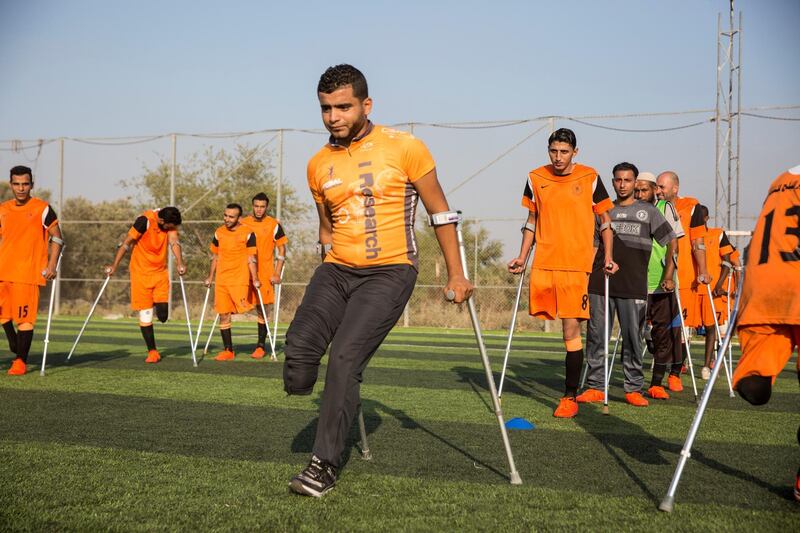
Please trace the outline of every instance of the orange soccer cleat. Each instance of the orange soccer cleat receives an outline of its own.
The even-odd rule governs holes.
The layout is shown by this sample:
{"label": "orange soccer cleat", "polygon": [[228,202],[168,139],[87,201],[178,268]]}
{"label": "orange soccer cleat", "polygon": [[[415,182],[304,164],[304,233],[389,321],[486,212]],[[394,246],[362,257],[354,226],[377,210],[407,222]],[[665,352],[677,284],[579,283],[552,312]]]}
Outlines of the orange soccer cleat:
{"label": "orange soccer cleat", "polygon": [[647,394],[652,398],[665,400],[670,398],[669,394],[666,391],[663,386],[653,386],[648,389]]}
{"label": "orange soccer cleat", "polygon": [[631,405],[638,407],[645,407],[649,405],[649,403],[645,397],[639,392],[625,393],[626,402]]}
{"label": "orange soccer cleat", "polygon": [[558,406],[555,410],[553,416],[559,418],[571,418],[577,415],[578,411],[578,404],[574,397],[563,397],[560,401]]}
{"label": "orange soccer cleat", "polygon": [[155,350],[150,350],[149,349],[147,358],[145,359],[145,363],[158,363],[161,359],[160,355],[158,351],[154,349]]}
{"label": "orange soccer cleat", "polygon": [[597,389],[590,388],[585,391],[581,394],[576,397],[577,403],[595,403],[604,401],[604,392]]}
{"label": "orange soccer cleat", "polygon": [[254,351],[251,356],[254,359],[261,359],[265,357],[265,351],[263,347],[259,346],[254,350]]}
{"label": "orange soccer cleat", "polygon": [[24,375],[26,372],[26,363],[20,358],[18,357],[13,360],[10,368],[7,373],[9,375]]}
{"label": "orange soccer cleat", "polygon": [[680,376],[670,374],[667,381],[669,390],[673,392],[679,392],[683,391],[683,387]]}
{"label": "orange soccer cleat", "polygon": [[231,351],[226,349],[219,353],[214,359],[217,361],[227,361],[232,360],[236,357],[235,356],[234,352]]}

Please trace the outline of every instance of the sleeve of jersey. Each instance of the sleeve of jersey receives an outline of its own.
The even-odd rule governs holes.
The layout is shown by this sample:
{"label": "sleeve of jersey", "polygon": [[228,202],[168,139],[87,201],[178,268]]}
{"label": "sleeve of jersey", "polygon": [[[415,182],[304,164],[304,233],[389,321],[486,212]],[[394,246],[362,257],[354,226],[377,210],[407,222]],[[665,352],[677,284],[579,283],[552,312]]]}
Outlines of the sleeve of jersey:
{"label": "sleeve of jersey", "polygon": [[660,245],[664,246],[671,240],[676,237],[670,225],[658,209],[653,208],[651,211],[651,237],[657,241]]}
{"label": "sleeve of jersey", "polygon": [[675,234],[676,238],[680,238],[686,236],[682,226],[679,215],[672,204],[668,202],[665,207],[665,211],[664,215],[670,225],[672,229]]}
{"label": "sleeve of jersey", "polygon": [[614,207],[613,203],[610,199],[608,194],[599,175],[597,175],[593,183],[593,189],[592,204],[593,212],[598,215],[609,211]]}
{"label": "sleeve of jersey", "polygon": [[727,234],[723,231],[720,236],[719,251],[720,257],[724,257],[726,255],[733,253],[734,249],[728,238]]}
{"label": "sleeve of jersey", "polygon": [[148,222],[146,217],[142,215],[137,218],[128,232],[128,236],[135,240],[139,240],[144,233],[146,232],[147,228]]}
{"label": "sleeve of jersey", "polygon": [[533,191],[531,187],[530,180],[526,180],[525,188],[522,196],[521,205],[526,208],[531,212],[537,212],[537,207]]}
{"label": "sleeve of jersey", "polygon": [[219,242],[216,233],[215,233],[213,237],[210,245],[209,248],[212,254],[218,254],[219,246]]}
{"label": "sleeve of jersey", "polygon": [[248,237],[246,246],[248,255],[257,255],[256,237],[255,233],[251,232]]}
{"label": "sleeve of jersey", "polygon": [[421,140],[415,138],[411,138],[405,142],[403,158],[404,169],[411,183],[416,181],[435,169],[435,163],[433,158],[428,149]]}
{"label": "sleeve of jersey", "polygon": [[690,221],[689,236],[692,241],[705,237],[707,232],[701,209],[699,210],[700,204],[696,204],[693,208]]}
{"label": "sleeve of jersey", "polygon": [[56,214],[52,207],[48,205],[43,212],[42,217],[42,224],[45,229],[49,229],[53,226],[58,223],[57,215]]}
{"label": "sleeve of jersey", "polygon": [[288,244],[288,239],[281,225],[277,223],[273,237],[275,242],[275,246],[282,246]]}
{"label": "sleeve of jersey", "polygon": [[318,204],[323,204],[324,200],[322,192],[316,178],[317,173],[316,172],[318,157],[314,156],[309,162],[307,168],[307,179],[308,185],[315,203]]}

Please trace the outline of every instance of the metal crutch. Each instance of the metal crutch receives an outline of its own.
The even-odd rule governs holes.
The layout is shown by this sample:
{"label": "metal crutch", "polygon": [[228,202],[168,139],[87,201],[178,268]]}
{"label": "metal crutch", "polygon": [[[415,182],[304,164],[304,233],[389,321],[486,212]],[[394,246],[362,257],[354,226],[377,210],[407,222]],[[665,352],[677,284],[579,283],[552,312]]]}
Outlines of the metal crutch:
{"label": "metal crutch", "polygon": [[[669,486],[668,491],[658,507],[661,511],[669,512],[673,510],[676,492],[684,468],[691,454],[691,449],[713,389],[714,384],[719,374],[720,366],[718,363],[712,371],[711,377],[703,391],[703,395],[684,444],[674,473]],[[736,299],[730,320],[730,326],[717,352],[717,358],[726,351],[733,337],[737,320],[744,274],[743,272],[738,284]]]}
{"label": "metal crutch", "polygon": [[[522,484],[522,480],[516,468],[495,384],[489,360],[484,343],[480,325],[472,296],[470,296],[467,300],[470,317],[484,368],[494,411],[497,417],[510,470],[510,483],[514,485]],[[444,213],[436,214],[431,217],[431,225],[436,226],[455,223],[461,264],[466,279],[468,270],[461,226],[461,211],[451,211]],[[451,289],[446,295],[451,302],[455,298],[455,294]]]}
{"label": "metal crutch", "polygon": [[608,352],[609,337],[609,275],[605,273],[604,280],[604,335],[604,402],[602,412],[605,416],[609,414],[608,403],[608,396],[609,374],[608,361],[609,351]]}
{"label": "metal crutch", "polygon": [[[681,327],[681,331],[687,354],[687,360],[691,376],[695,400],[697,403],[698,397],[695,376],[693,369],[688,332],[684,321],[682,304],[680,298],[680,290],[677,273],[676,272],[675,281],[675,287],[674,292],[676,299]],[[676,265],[677,268],[677,259],[675,259]]]}
{"label": "metal crutch", "polygon": [[361,451],[361,458],[368,461],[372,459],[372,455],[368,445],[367,436],[364,417],[363,412],[361,405],[359,405],[358,412],[358,421],[361,441],[360,445]]}
{"label": "metal crutch", "polygon": [[[51,290],[49,302],[48,315],[45,337],[43,343],[44,344],[43,348],[42,363],[40,372],[40,376],[45,376],[45,371],[46,359],[50,340],[49,340],[54,303],[55,289],[55,278],[51,282]],[[59,271],[64,247],[66,247],[62,244],[59,254],[56,267],[56,273]]]}
{"label": "metal crutch", "polygon": [[280,275],[281,279],[281,283],[275,288],[275,294],[274,319],[274,326],[272,330],[272,345],[275,346],[277,339],[278,323],[278,319],[280,307],[281,296],[283,281],[283,276],[285,269],[285,262],[282,266]]}
{"label": "metal crutch", "polygon": [[[727,291],[726,304],[728,320],[730,320],[731,310],[731,302],[730,297],[733,273],[731,271],[727,278]],[[728,363],[729,371],[732,376],[733,373],[733,363],[732,344],[734,343],[729,343],[728,356]],[[730,322],[728,326],[730,328]]]}
{"label": "metal crutch", "polygon": [[516,294],[512,317],[509,329],[509,333],[506,346],[501,376],[498,388],[498,400],[502,399],[502,393],[509,355],[510,353],[519,305],[526,271],[533,249],[533,244],[528,251],[523,265],[523,269],[520,274],[520,278]]}
{"label": "metal crutch", "polygon": [[278,360],[275,354],[274,345],[272,342],[272,338],[271,336],[266,313],[260,289],[259,286],[256,290],[258,297],[259,303],[262,313],[262,317],[265,321],[265,325],[267,330],[267,338],[270,344],[271,350],[271,355],[270,359],[273,361]]}
{"label": "metal crutch", "polygon": [[218,322],[219,318],[219,314],[217,313],[211,326],[207,340],[204,347],[203,354],[204,356],[207,355],[211,339],[213,335],[214,329],[216,326]]}
{"label": "metal crutch", "polygon": [[[718,346],[722,344],[722,338],[717,318],[715,305],[713,299],[713,295],[709,284],[706,284],[706,286],[713,318]],[[735,395],[732,386],[731,373],[726,362],[725,353],[722,352],[723,357],[721,361],[717,356],[716,363],[717,366],[722,363],[724,367],[729,388],[729,397],[735,397]]]}
{"label": "metal crutch", "polygon": [[88,315],[84,322],[76,339],[67,357],[67,361],[69,361],[85,329],[91,318],[100,299],[110,280],[111,275],[108,275],[102,285],[98,295],[93,303]]}
{"label": "metal crutch", "polygon": [[201,332],[208,301],[210,293],[211,287],[209,286],[206,292],[202,309],[198,326],[198,329],[194,339],[194,345],[193,349],[196,353],[197,346],[199,345],[199,340]]}
{"label": "metal crutch", "polygon": [[187,325],[189,336],[192,357],[193,367],[198,367],[197,363],[195,351],[195,344],[192,333],[192,329],[190,321],[189,311],[186,296],[185,287],[182,275],[179,275],[179,279],[182,296],[182,299],[185,311]]}

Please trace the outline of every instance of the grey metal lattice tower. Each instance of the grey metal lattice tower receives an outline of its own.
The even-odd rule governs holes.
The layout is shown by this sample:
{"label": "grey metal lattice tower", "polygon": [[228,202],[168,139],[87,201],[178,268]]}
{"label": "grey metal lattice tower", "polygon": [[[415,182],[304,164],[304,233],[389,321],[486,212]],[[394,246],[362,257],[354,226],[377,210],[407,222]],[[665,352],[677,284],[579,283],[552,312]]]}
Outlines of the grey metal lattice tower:
{"label": "grey metal lattice tower", "polygon": [[741,83],[741,49],[742,15],[739,11],[737,25],[734,6],[734,0],[730,0],[729,26],[726,30],[722,30],[722,12],[718,17],[717,46],[717,71],[715,123],[716,127],[715,192],[715,207],[714,214],[715,224],[730,229],[738,229],[739,221],[740,159],[739,155],[740,141]]}

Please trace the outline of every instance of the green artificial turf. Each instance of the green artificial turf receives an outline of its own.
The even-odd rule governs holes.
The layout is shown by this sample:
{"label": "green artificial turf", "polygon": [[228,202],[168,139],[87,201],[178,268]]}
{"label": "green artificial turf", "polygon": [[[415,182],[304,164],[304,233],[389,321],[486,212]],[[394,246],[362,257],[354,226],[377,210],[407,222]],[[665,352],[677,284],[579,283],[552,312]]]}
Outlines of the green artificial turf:
{"label": "green artificial turf", "polygon": [[[313,396],[287,398],[282,389],[282,364],[249,359],[256,335],[254,323],[234,323],[238,359],[222,364],[211,359],[220,346],[216,334],[209,355],[192,367],[185,324],[156,325],[156,337],[164,360],[156,365],[144,365],[145,350],[134,320],[94,320],[69,363],[64,360],[82,321],[62,318],[54,321],[46,377],[39,376],[42,331],[38,332],[26,377],[5,376],[10,357],[0,355],[0,530],[236,530],[282,531],[471,530],[523,531],[538,530],[795,530],[800,522],[791,487],[800,458],[796,441],[798,392],[792,361],[776,384],[771,403],[758,409],[728,395],[724,375],[718,382],[680,486],[674,513],[664,514],[656,509],[668,486],[696,407],[688,378],[684,377],[685,392],[641,410],[623,403],[621,368],[614,370],[609,417],[597,405],[583,406],[575,420],[559,420],[551,417],[563,383],[563,348],[558,336],[521,334],[515,338],[501,404],[506,418],[525,417],[536,425],[536,430],[509,432],[523,486],[508,484],[508,468],[472,331],[395,329],[367,368],[361,394],[373,461],[361,460],[354,426],[346,463],[335,490],[319,500],[289,494],[287,480],[308,462],[325,367]],[[486,341],[495,374],[499,374],[506,340],[503,332],[488,332]]]}

